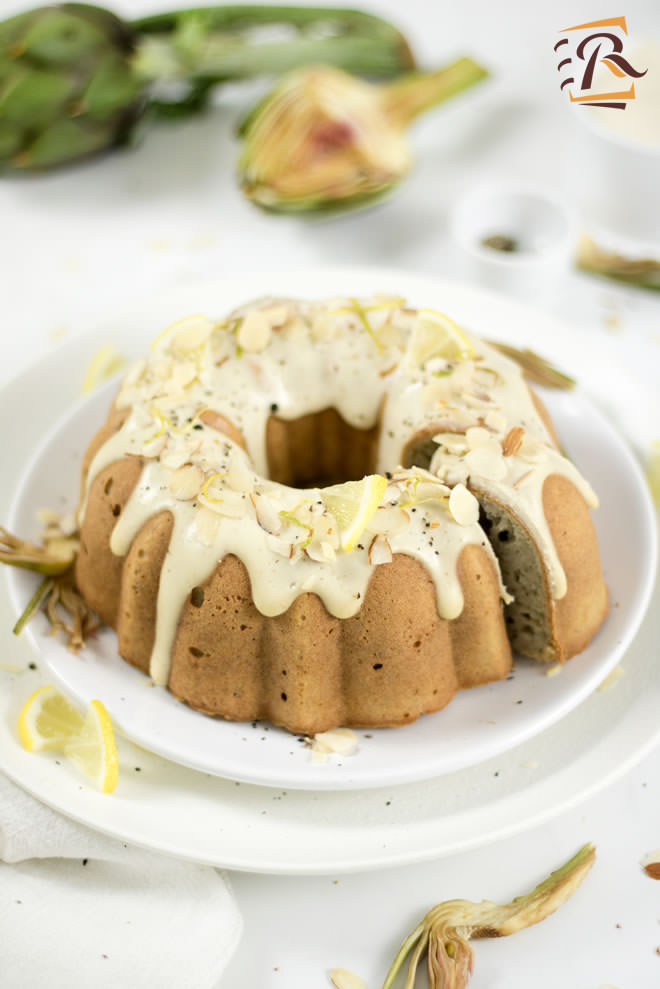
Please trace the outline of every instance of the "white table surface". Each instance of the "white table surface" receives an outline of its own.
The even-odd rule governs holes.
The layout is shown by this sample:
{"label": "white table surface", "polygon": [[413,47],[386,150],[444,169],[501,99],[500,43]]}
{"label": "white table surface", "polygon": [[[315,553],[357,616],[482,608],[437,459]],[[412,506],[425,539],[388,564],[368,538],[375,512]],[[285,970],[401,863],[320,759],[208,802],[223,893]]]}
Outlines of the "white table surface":
{"label": "white table surface", "polygon": [[[264,86],[227,87],[212,114],[184,124],[153,128],[139,148],[54,175],[0,181],[0,293],[3,315],[0,385],[41,355],[107,314],[186,282],[241,271],[313,264],[375,264],[452,277],[466,273],[447,229],[451,204],[474,180],[497,177],[543,182],[576,208],[573,177],[579,172],[565,100],[559,92],[553,49],[559,28],[609,14],[599,5],[583,0],[545,5],[483,2],[458,5],[384,0],[362,4],[397,21],[407,33],[422,64],[434,65],[466,51],[488,63],[497,79],[487,94],[425,116],[412,134],[418,167],[396,196],[379,208],[340,219],[308,221],[263,215],[240,197],[231,172],[237,154],[231,124]],[[597,845],[599,861],[574,900],[542,925],[505,940],[477,943],[474,988],[505,989],[604,989],[643,989],[660,984],[660,888],[640,868],[642,856],[660,845],[660,752],[655,752],[612,786],[548,823],[520,835],[449,859],[373,873],[290,879],[232,872],[231,881],[246,922],[244,938],[222,981],[222,989],[249,987],[308,989],[328,985],[327,969],[340,965],[362,975],[370,989],[379,985],[403,936],[432,904],[451,897],[507,899],[531,887],[589,839]],[[593,338],[598,387],[584,383],[607,413],[609,388],[626,388],[632,403],[648,402],[649,417],[617,412],[621,429],[640,456],[660,434],[655,383],[660,365],[660,298],[568,272],[542,305]],[[625,11],[631,32],[660,36],[660,13],[654,3],[628,0]],[[650,356],[635,378],[624,372],[639,341]],[[115,5],[129,15],[161,7],[155,0]],[[27,5],[0,2],[4,16]]]}

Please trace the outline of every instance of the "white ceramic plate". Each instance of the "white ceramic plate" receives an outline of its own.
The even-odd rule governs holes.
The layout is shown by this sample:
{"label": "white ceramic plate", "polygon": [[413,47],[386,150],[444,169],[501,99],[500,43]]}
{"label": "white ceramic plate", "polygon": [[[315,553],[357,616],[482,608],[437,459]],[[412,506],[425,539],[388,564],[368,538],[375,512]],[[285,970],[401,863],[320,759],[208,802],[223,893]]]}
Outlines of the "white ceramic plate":
{"label": "white ceramic plate", "polygon": [[[96,794],[68,764],[46,754],[37,757],[24,751],[16,735],[16,718],[28,695],[45,680],[42,670],[28,670],[29,662],[42,666],[29,639],[10,635],[16,607],[9,597],[8,570],[0,573],[0,660],[26,670],[21,676],[0,671],[0,769],[43,802],[70,817],[124,841],[183,858],[234,869],[276,874],[334,874],[422,861],[473,848],[535,826],[581,801],[621,775],[660,741],[660,671],[657,660],[660,637],[660,588],[656,585],[652,602],[636,638],[622,658],[624,675],[608,692],[594,691],[581,705],[550,728],[503,754],[472,767],[422,782],[343,792],[275,789],[238,783],[180,767],[119,738],[120,780],[112,798]],[[12,481],[0,487],[0,520],[8,519],[17,479],[23,477],[48,425],[65,413],[76,399],[87,363],[102,344],[110,342],[131,357],[138,355],[146,336],[170,317],[201,309],[212,311],[225,295],[232,304],[255,292],[255,278],[233,279],[232,285],[187,285],[169,299],[136,304],[127,318],[116,318],[46,357],[0,392],[0,416],[4,426],[0,440],[4,476]],[[437,299],[475,328],[487,327],[492,336],[535,347],[569,366],[598,401],[623,418],[625,396],[604,392],[592,374],[593,351],[573,339],[571,329],[493,295],[396,271],[306,271],[303,286],[311,296],[348,287],[360,293],[394,287],[412,299]],[[259,278],[261,291],[300,291],[301,275],[271,274]],[[48,487],[40,504],[56,504],[57,493]],[[652,344],[639,360],[653,363]],[[652,397],[642,389],[638,396],[641,405]]]}
{"label": "white ceramic plate", "polygon": [[[360,732],[360,747],[356,756],[315,766],[300,739],[264,724],[235,724],[207,718],[182,705],[117,656],[115,634],[107,629],[76,657],[48,633],[45,620],[36,620],[27,632],[35,651],[64,690],[85,705],[94,697],[101,697],[119,731],[142,747],[176,763],[230,779],[276,787],[326,789],[381,787],[439,776],[489,759],[540,733],[582,702],[615,666],[630,643],[642,618],[654,580],[655,550],[653,519],[644,482],[632,456],[607,421],[586,400],[570,392],[544,395],[569,452],[602,495],[596,518],[606,578],[615,607],[593,644],[552,679],[545,676],[543,666],[519,660],[512,679],[460,694],[447,709],[403,729]],[[25,449],[34,451],[22,471],[11,474],[19,480],[8,520],[13,531],[32,532],[37,509],[50,505],[70,511],[76,505],[80,457],[95,428],[103,422],[115,386],[110,384],[86,401],[70,402],[75,392],[64,387],[52,406],[28,404],[21,416],[7,393],[0,397],[0,411],[23,428],[26,418],[46,432],[38,445],[26,437]],[[441,307],[482,334],[514,339],[540,317],[476,291],[402,275],[369,272],[307,272],[304,277],[305,293],[311,296],[342,292],[361,294],[381,287],[404,292],[414,303]],[[134,319],[140,330],[131,334],[130,349],[141,353],[158,330],[183,312],[202,308],[219,315],[238,301],[273,290],[267,279],[254,276],[243,283],[191,286],[184,299],[162,299]],[[78,340],[61,348],[54,358],[23,375],[23,395],[40,394],[53,378],[63,382],[77,367],[80,381],[86,361]],[[88,352],[109,340],[126,343],[127,316],[99,329],[83,341]],[[32,576],[14,571],[7,576],[15,616],[20,612],[34,585]],[[300,272],[276,277],[277,291],[295,294],[301,282]],[[62,409],[68,409],[49,431],[46,427]]]}

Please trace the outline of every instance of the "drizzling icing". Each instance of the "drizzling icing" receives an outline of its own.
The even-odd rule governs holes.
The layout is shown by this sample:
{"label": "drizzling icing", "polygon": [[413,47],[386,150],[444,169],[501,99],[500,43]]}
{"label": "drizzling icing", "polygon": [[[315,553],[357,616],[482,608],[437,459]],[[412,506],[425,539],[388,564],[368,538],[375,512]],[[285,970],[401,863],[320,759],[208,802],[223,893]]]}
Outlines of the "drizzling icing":
{"label": "drizzling icing", "polygon": [[[592,506],[597,498],[575,468],[554,447],[517,366],[481,340],[466,336],[467,353],[455,353],[440,340],[437,352],[418,349],[423,317],[400,300],[382,296],[368,300],[336,299],[320,303],[267,299],[240,308],[219,324],[198,315],[176,323],[155,340],[149,357],[133,366],[125,377],[115,405],[130,411],[123,425],[100,449],[90,465],[86,491],[102,469],[130,454],[144,458],[143,472],[112,533],[111,550],[124,556],[144,523],[163,511],[171,512],[175,523],[159,581],[156,634],[149,672],[158,683],[167,683],[172,646],[181,609],[192,588],[204,582],[227,554],[237,555],[248,571],[255,605],[265,616],[283,613],[301,592],[317,593],[331,614],[344,619],[358,612],[374,568],[401,552],[420,560],[435,582],[439,615],[449,620],[459,615],[464,604],[455,564],[464,545],[479,544],[495,559],[479,524],[473,496],[457,484],[483,491],[510,506],[535,537],[547,567],[554,597],[565,594],[566,582],[544,517],[541,495],[544,479],[554,472],[569,476]],[[370,428],[380,421],[376,469],[392,477],[380,505],[370,519],[356,549],[342,551],[337,521],[324,503],[323,490],[289,488],[267,479],[266,426],[270,414],[290,421],[332,407],[353,427]],[[432,435],[435,450],[428,470],[398,468],[405,446],[418,432]],[[507,437],[514,426],[524,430],[513,453],[507,447]]]}

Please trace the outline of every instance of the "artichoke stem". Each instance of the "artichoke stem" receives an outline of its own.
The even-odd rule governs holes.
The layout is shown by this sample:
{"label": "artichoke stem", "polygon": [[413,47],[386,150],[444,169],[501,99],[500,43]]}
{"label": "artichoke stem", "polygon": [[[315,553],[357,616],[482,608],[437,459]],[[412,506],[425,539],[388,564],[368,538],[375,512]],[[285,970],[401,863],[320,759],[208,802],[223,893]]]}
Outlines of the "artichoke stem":
{"label": "artichoke stem", "polygon": [[428,109],[452,97],[461,91],[488,77],[488,71],[469,57],[462,57],[444,68],[433,72],[407,74],[381,87],[382,101],[385,113],[393,126],[403,129],[418,115]]}
{"label": "artichoke stem", "polygon": [[[394,76],[415,68],[414,59],[405,36],[391,24],[379,17],[359,11],[330,8],[251,5],[247,4],[182,10],[140,18],[132,22],[137,51],[135,61],[138,72],[145,80],[162,78],[162,68],[170,78],[237,79],[266,74],[278,74],[308,64],[328,64],[354,73],[383,77]],[[272,41],[261,40],[254,30],[274,25],[286,32],[280,40]]]}

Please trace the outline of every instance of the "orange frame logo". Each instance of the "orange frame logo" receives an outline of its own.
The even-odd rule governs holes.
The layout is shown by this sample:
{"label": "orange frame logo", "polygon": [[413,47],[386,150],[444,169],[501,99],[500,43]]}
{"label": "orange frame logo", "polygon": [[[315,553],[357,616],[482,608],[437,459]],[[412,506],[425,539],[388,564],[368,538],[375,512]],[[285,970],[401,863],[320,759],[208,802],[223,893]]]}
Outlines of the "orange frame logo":
{"label": "orange frame logo", "polygon": [[579,68],[581,75],[576,95],[568,88],[570,102],[585,106],[601,106],[624,110],[628,103],[635,99],[635,86],[633,81],[627,89],[599,92],[593,90],[593,76],[598,65],[602,64],[618,79],[636,79],[645,75],[648,70],[637,71],[623,55],[624,36],[628,34],[625,17],[613,17],[574,26],[560,30],[561,35],[573,32],[555,44],[554,51],[560,58],[557,68],[560,73],[565,69],[570,73],[561,83],[560,90],[575,84]]}

